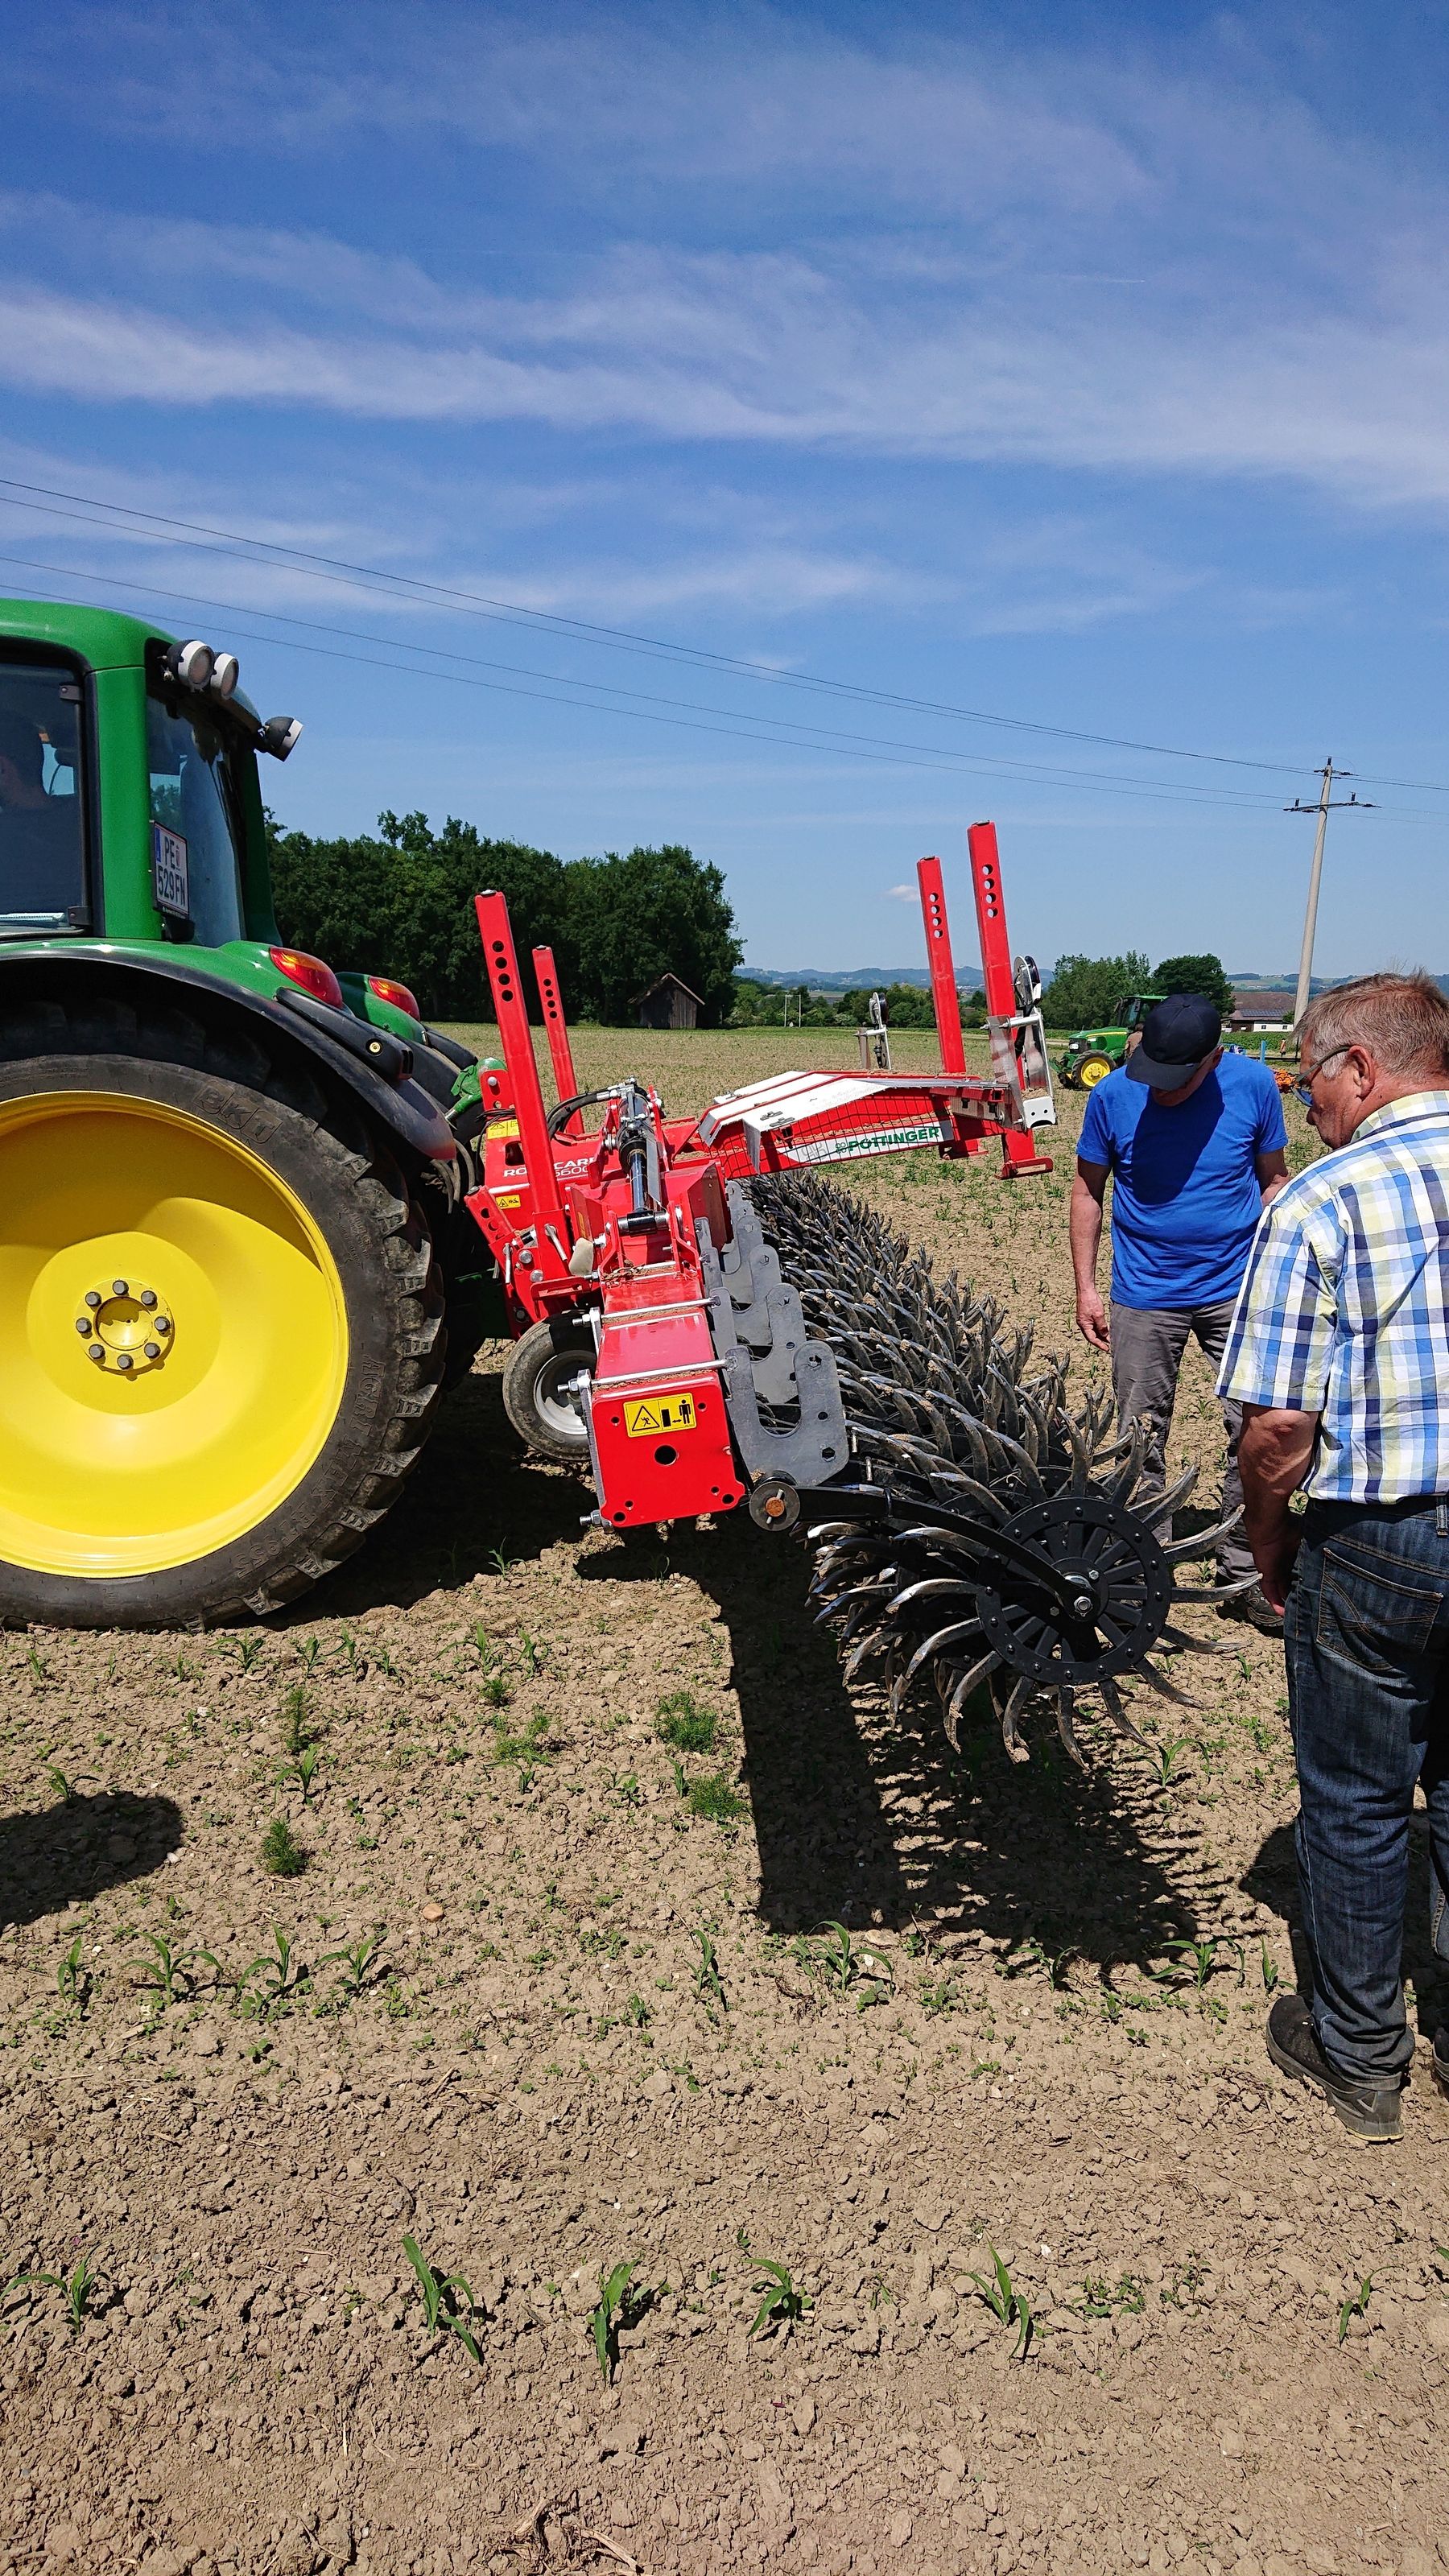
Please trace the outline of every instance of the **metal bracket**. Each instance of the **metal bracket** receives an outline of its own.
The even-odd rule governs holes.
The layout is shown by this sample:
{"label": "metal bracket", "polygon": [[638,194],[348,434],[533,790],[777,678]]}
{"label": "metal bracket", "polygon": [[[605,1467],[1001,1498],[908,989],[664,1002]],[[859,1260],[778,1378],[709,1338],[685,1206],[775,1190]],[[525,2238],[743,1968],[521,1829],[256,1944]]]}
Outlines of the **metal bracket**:
{"label": "metal bracket", "polygon": [[[782,1281],[777,1253],[765,1243],[757,1214],[738,1184],[726,1185],[733,1239],[722,1260],[702,1222],[697,1231],[712,1329],[732,1431],[742,1460],[752,1477],[774,1477],[803,1487],[827,1482],[848,1466],[851,1443],[832,1350],[807,1334],[798,1293]],[[761,1420],[761,1401],[775,1409],[799,1403],[799,1422],[778,1429]]]}

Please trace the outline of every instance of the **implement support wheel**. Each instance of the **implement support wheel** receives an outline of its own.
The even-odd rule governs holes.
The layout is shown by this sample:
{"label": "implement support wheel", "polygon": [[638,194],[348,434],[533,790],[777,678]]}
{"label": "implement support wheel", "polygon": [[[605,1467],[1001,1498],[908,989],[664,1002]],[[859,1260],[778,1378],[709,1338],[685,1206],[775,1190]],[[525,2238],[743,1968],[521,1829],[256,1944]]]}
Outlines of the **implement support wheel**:
{"label": "implement support wheel", "polygon": [[542,1320],[529,1328],[511,1348],[503,1373],[503,1403],[513,1426],[530,1450],[573,1465],[586,1462],[589,1454],[586,1410],[569,1388],[581,1373],[592,1374],[596,1353],[592,1335],[583,1323],[568,1317]]}

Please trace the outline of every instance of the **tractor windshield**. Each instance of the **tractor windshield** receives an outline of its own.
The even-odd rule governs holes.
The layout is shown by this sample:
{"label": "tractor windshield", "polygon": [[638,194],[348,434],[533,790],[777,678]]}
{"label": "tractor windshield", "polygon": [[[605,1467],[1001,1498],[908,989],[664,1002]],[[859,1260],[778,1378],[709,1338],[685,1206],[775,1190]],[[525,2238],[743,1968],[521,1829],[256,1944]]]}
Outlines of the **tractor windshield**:
{"label": "tractor windshield", "polygon": [[53,665],[0,662],[0,937],[70,927],[84,902],[83,803],[79,788],[81,689],[64,668]]}
{"label": "tractor windshield", "polygon": [[170,692],[147,694],[147,722],[154,889],[158,907],[182,933],[209,947],[245,937],[240,868],[242,829],[232,753],[222,731],[203,705],[193,706]]}

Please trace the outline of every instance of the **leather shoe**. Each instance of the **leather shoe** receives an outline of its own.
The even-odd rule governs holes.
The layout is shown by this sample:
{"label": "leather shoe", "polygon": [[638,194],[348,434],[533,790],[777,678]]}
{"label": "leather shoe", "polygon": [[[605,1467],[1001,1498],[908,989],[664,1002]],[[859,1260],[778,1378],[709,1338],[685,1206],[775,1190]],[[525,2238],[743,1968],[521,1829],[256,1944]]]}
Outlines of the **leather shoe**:
{"label": "leather shoe", "polygon": [[1270,2009],[1266,2044],[1271,2061],[1282,2071],[1322,2093],[1347,2129],[1365,2141],[1388,2142],[1402,2137],[1401,2084],[1379,2086],[1351,2079],[1334,2068],[1324,2053],[1306,2000],[1299,1994],[1280,1997]]}

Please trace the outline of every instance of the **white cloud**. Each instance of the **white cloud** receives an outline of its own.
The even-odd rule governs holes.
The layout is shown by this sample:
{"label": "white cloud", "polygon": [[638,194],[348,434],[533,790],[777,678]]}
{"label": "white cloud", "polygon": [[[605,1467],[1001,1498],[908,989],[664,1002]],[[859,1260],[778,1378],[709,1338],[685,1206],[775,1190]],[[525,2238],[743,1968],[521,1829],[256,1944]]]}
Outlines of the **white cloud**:
{"label": "white cloud", "polygon": [[900,901],[914,906],[919,903],[919,889],[913,885],[902,883],[887,889],[887,899]]}

